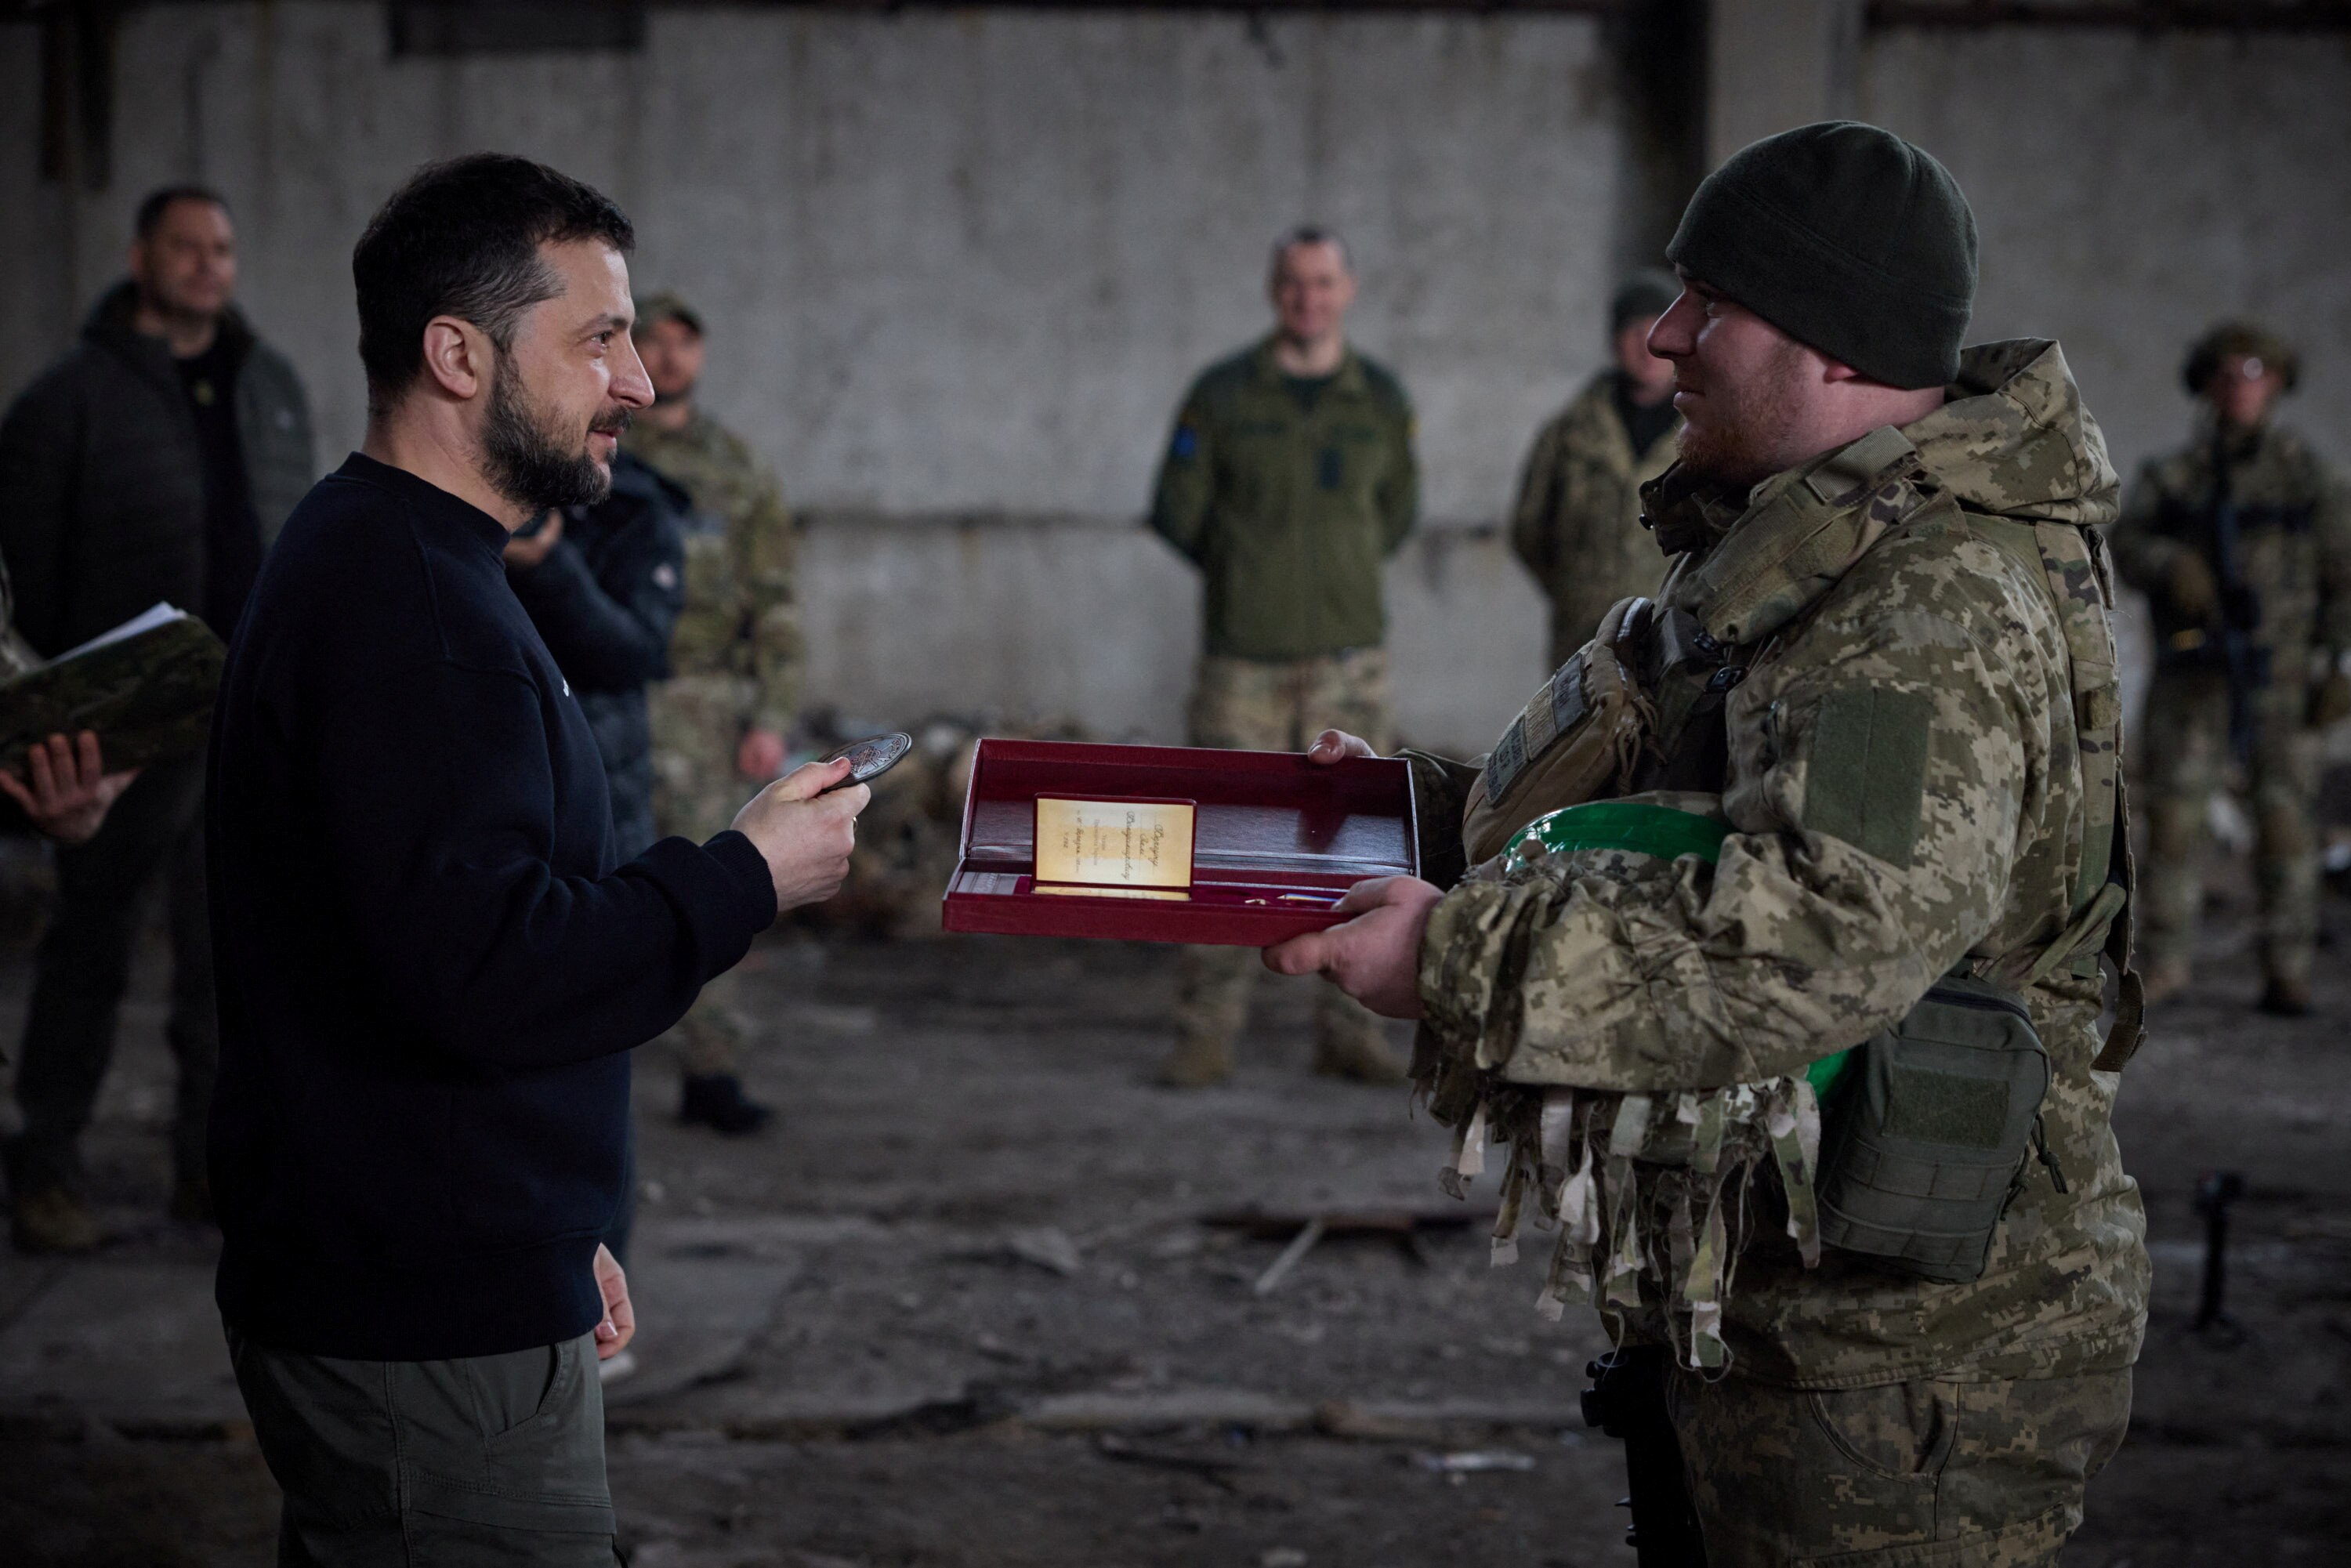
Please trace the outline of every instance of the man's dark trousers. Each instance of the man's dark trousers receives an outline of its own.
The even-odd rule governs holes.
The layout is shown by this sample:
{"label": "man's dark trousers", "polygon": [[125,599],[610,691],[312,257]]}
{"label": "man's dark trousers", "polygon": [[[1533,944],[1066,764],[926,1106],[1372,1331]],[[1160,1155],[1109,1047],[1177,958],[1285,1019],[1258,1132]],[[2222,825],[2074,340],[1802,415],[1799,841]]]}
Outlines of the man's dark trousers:
{"label": "man's dark trousers", "polygon": [[150,765],[125,791],[93,840],[57,852],[58,895],[55,917],[39,948],[16,1090],[25,1124],[8,1150],[11,1183],[17,1195],[78,1182],[78,1144],[113,1052],[118,1013],[152,884],[166,873],[173,975],[167,1037],[178,1066],[178,1103],[173,1142],[175,1176],[183,1194],[204,1192],[207,1119],[217,1066],[219,1030],[204,883],[202,758]]}
{"label": "man's dark trousers", "polygon": [[498,1563],[534,1568],[612,1568],[614,1517],[605,1475],[602,1405],[592,1335],[507,1354],[423,1362],[363,1361],[285,1353],[258,1345],[232,1330],[229,1338],[235,1375],[265,1458],[284,1491],[277,1560],[280,1568],[419,1568],[427,1564]]}

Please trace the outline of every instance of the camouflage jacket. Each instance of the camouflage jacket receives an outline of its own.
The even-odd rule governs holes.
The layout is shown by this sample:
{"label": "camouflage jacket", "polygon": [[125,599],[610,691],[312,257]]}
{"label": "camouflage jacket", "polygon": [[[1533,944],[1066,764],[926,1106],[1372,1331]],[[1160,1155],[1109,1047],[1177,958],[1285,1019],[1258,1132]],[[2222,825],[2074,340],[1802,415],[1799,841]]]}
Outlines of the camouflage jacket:
{"label": "camouflage jacket", "polygon": [[[1677,490],[1673,473],[1651,487],[1660,539],[1683,549],[1660,598],[1688,612],[1746,673],[1713,710],[1667,678],[1656,706],[1664,752],[1687,754],[1692,723],[1720,726],[1723,810],[1732,826],[1717,866],[1683,859],[1670,877],[1623,883],[1593,879],[1461,884],[1437,907],[1420,955],[1420,990],[1433,1036],[1520,1082],[1632,1092],[1717,1088],[1789,1076],[1902,1019],[1941,974],[2050,944],[2073,918],[2086,839],[2111,827],[2112,792],[2088,799],[2066,631],[2030,524],[2092,529],[2112,518],[2116,479],[2056,345],[2029,340],[1975,348],[1940,410],[1763,482],[1742,499]],[[2064,1375],[2129,1365],[2142,1334],[2149,1278],[2137,1186],[2122,1170],[2109,1120],[2117,1076],[2095,1071],[2100,982],[2068,964],[2027,995],[2054,1077],[2043,1113],[2068,1190],[2030,1180],[2003,1221],[1983,1277],[1970,1284],[1927,1284],[1832,1250],[1809,1270],[1788,1238],[1759,1224],[1723,1310],[1722,1331],[1740,1375],[1810,1387],[1865,1386],[1928,1374],[1976,1380]],[[2102,591],[2085,577],[2067,591],[2086,599]]]}
{"label": "camouflage jacket", "polygon": [[662,431],[644,422],[632,426],[625,442],[635,455],[690,493],[695,509],[685,534],[684,604],[670,647],[674,678],[722,677],[742,684],[741,726],[788,733],[797,703],[801,649],[795,587],[796,530],[778,485],[744,441],[696,409],[678,432]]}
{"label": "camouflage jacket", "polygon": [[1660,439],[1637,457],[1614,403],[1615,371],[1597,375],[1538,435],[1523,468],[1511,514],[1510,536],[1512,549],[1535,577],[1552,607],[1551,666],[1556,668],[1587,640],[1608,609],[1624,597],[1655,591],[1666,563],[1654,538],[1641,524],[1640,485],[1658,476],[1674,462],[1678,433]]}
{"label": "camouflage jacket", "polygon": [[1203,571],[1207,653],[1270,661],[1300,660],[1382,643],[1384,638],[1383,566],[1415,525],[1419,499],[1413,415],[1405,392],[1391,371],[1351,349],[1330,382],[1306,402],[1286,383],[1270,339],[1203,371],[1186,395],[1155,486],[1150,526]]}
{"label": "camouflage jacket", "polygon": [[[2256,644],[2273,650],[2272,680],[2284,684],[2307,678],[2307,653],[2313,646],[2351,652],[2351,502],[2306,443],[2293,431],[2267,426],[2237,438],[2226,454],[2229,496],[2237,511],[2240,577],[2258,599],[2260,621],[2252,634]],[[2200,552],[2220,575],[2214,557],[2215,429],[2209,412],[2198,441],[2144,465],[2135,478],[2110,538],[2123,580],[2150,596],[2161,658],[2171,660],[2205,652],[2210,643],[2169,604],[2168,585],[2174,563],[2183,552]]]}

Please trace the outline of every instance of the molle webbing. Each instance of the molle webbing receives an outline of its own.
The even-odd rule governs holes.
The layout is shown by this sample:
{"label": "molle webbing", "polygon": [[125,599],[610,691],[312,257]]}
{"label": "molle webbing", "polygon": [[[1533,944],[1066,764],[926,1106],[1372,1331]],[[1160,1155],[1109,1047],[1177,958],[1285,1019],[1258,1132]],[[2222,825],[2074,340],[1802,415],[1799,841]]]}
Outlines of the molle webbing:
{"label": "molle webbing", "polygon": [[2078,528],[1972,516],[1970,520],[1995,543],[2043,572],[2067,646],[2076,750],[2082,779],[2082,833],[2069,923],[2049,944],[1978,962],[1977,971],[2017,989],[2028,988],[2068,964],[2081,978],[2094,977],[2101,952],[2114,963],[2119,980],[2116,1017],[2093,1068],[2116,1071],[2136,1051],[2143,1030],[2143,985],[2132,961],[2131,921],[2136,876],[2128,841],[2127,795],[2121,768],[2123,724],[2112,624],[2113,580],[2102,537]]}

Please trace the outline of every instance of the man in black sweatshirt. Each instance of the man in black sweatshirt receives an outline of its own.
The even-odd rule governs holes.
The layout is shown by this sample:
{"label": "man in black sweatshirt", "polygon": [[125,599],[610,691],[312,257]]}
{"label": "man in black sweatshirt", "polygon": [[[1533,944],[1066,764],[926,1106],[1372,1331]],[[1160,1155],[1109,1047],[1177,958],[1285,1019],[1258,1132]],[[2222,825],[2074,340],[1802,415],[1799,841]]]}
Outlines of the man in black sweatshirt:
{"label": "man in black sweatshirt", "polygon": [[841,764],[805,768],[764,790],[706,844],[670,838],[618,864],[603,768],[580,706],[507,582],[500,555],[512,530],[547,508],[593,501],[607,488],[618,431],[652,393],[630,340],[629,221],[594,190],[529,161],[485,153],[423,169],[376,214],[353,256],[371,413],[365,445],[300,503],[264,567],[234,643],[215,716],[208,806],[223,1045],[211,1166],[225,1241],[216,1290],[241,1388],[284,1501],[280,1563],[611,1563],[596,1358],[619,1353],[634,1327],[623,1278],[600,1240],[620,1203],[628,1134],[628,1049],[663,1032],[784,908],[829,897],[841,883],[865,792]]}

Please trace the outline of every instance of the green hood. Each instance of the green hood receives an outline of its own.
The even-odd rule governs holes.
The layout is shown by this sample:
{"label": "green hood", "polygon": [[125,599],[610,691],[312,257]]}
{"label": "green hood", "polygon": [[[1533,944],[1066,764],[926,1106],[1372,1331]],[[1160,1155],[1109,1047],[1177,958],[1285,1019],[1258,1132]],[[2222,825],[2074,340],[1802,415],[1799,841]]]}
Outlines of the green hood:
{"label": "green hood", "polygon": [[1903,429],[1931,478],[1970,510],[2022,520],[2101,528],[2119,514],[2120,485],[2101,431],[2084,403],[2058,343],[2043,340],[2016,340],[1977,346],[1962,350],[1959,377],[1948,389],[1946,404]]}

